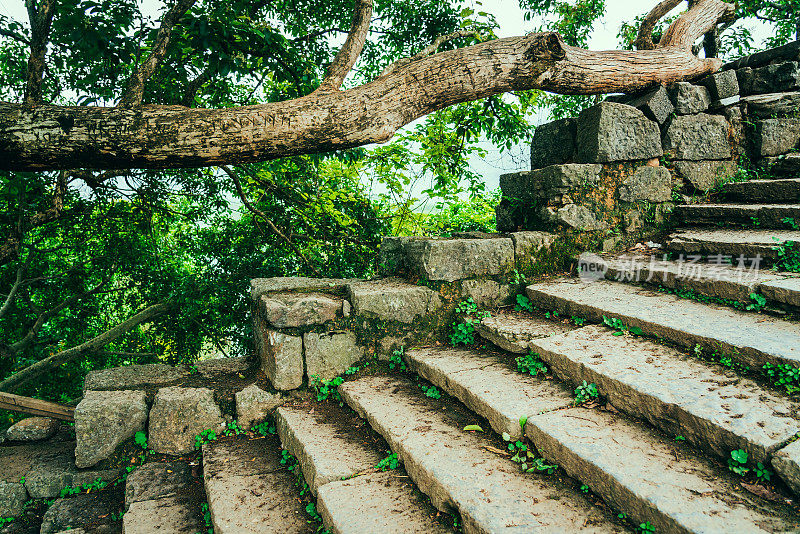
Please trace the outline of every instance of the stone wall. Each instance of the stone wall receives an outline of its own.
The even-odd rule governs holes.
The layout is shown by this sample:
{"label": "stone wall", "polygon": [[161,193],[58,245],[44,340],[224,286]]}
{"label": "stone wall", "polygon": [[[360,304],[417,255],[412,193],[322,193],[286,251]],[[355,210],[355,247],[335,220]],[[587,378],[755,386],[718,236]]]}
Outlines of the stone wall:
{"label": "stone wall", "polygon": [[669,222],[674,203],[690,201],[692,196],[708,192],[736,175],[740,167],[753,166],[779,173],[796,171],[800,136],[800,117],[792,116],[800,103],[800,71],[798,67],[798,45],[794,43],[775,52],[726,65],[726,69],[700,80],[659,87],[637,95],[613,96],[581,112],[578,116],[541,125],[536,129],[531,145],[531,170],[503,175],[499,182],[504,197],[497,209],[497,223],[499,231],[532,230],[558,231],[563,234],[594,234],[607,250],[620,241],[631,241],[659,233]]}

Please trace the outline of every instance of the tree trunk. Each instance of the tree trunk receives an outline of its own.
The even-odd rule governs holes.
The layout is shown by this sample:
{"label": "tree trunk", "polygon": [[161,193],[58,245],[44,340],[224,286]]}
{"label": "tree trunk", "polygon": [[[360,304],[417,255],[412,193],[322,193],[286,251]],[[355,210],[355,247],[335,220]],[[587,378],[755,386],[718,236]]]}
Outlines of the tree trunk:
{"label": "tree trunk", "polygon": [[37,171],[77,168],[182,168],[254,162],[294,155],[345,149],[390,139],[396,130],[422,116],[454,104],[471,101],[508,91],[538,89],[563,94],[596,94],[633,91],[653,85],[695,78],[718,70],[721,60],[696,58],[690,46],[734,7],[717,0],[702,0],[673,24],[655,50],[594,52],[566,45],[557,33],[539,33],[491,41],[414,60],[390,70],[369,84],[344,91],[324,90],[293,100],[262,105],[222,109],[192,109],[179,106],[145,106],[129,108],[33,106],[0,102],[0,170]]}

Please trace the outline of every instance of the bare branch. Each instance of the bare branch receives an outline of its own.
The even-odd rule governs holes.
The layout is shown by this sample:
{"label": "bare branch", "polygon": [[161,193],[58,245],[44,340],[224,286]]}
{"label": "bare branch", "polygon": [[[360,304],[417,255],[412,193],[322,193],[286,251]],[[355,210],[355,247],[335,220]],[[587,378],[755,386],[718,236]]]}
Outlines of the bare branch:
{"label": "bare branch", "polygon": [[[658,45],[659,49],[672,47],[687,50],[691,50],[692,45],[707,32],[715,28],[720,21],[726,21],[735,13],[735,7],[719,0],[700,0],[672,23],[664,33]],[[721,60],[708,60],[718,62],[718,68],[722,64]]]}
{"label": "bare branch", "polygon": [[659,4],[654,7],[644,18],[639,28],[637,37],[633,43],[635,48],[639,50],[654,50],[656,46],[653,41],[653,32],[657,23],[673,9],[679,5],[684,0],[662,0]]}
{"label": "bare branch", "polygon": [[25,383],[55,368],[64,363],[68,362],[88,353],[96,351],[132,330],[139,325],[151,321],[171,308],[171,304],[159,303],[151,306],[139,313],[97,336],[75,347],[61,351],[23,369],[0,383],[0,391],[11,391],[17,389]]}
{"label": "bare branch", "polygon": [[192,80],[188,84],[182,100],[182,104],[187,107],[192,107],[196,93],[201,87],[211,79],[214,69],[209,66]]}
{"label": "bare branch", "polygon": [[179,20],[197,0],[177,0],[176,4],[166,13],[163,19],[152,50],[150,54],[129,79],[125,90],[119,102],[118,107],[135,107],[141,105],[146,81],[152,76],[159,64],[166,54],[174,26],[178,24]]}
{"label": "bare branch", "polygon": [[356,0],[355,14],[353,20],[351,29],[344,44],[329,67],[324,80],[317,91],[322,92],[334,91],[339,89],[361,53],[367,37],[373,9],[373,0]]}
{"label": "bare branch", "polygon": [[31,254],[25,264],[18,268],[14,284],[13,285],[3,304],[0,308],[0,319],[7,313],[16,297],[17,293],[23,284],[24,274],[29,265],[32,254]]}
{"label": "bare branch", "polygon": [[27,67],[26,86],[24,100],[25,104],[32,105],[40,103],[42,99],[42,83],[45,66],[45,57],[54,11],[55,0],[42,0],[37,7],[36,0],[26,0],[25,4],[28,12],[31,29],[31,50]]}

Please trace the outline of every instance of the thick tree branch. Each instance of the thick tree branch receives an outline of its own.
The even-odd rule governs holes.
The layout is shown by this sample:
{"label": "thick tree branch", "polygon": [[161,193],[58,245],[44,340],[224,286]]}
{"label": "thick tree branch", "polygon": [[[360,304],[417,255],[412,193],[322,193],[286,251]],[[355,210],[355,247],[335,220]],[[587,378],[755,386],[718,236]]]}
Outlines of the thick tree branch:
{"label": "thick tree branch", "polygon": [[178,24],[179,20],[197,0],[178,0],[173,7],[168,10],[163,19],[150,55],[141,63],[128,81],[126,88],[119,102],[119,107],[133,107],[141,105],[146,81],[152,76],[160,62],[166,54],[174,26]]}
{"label": "thick tree branch", "polygon": [[317,90],[319,92],[325,92],[339,90],[345,78],[352,68],[362,51],[368,34],[373,8],[373,0],[356,0],[355,14],[353,20],[351,29],[345,42],[328,69],[325,78]]}
{"label": "thick tree branch", "polygon": [[657,48],[668,48],[673,47],[690,50],[695,41],[711,30],[715,28],[718,22],[728,20],[735,12],[734,6],[718,0],[700,0],[670,25],[664,33]]}
{"label": "thick tree branch", "polygon": [[478,37],[477,33],[473,31],[460,31],[446,35],[437,37],[434,42],[424,48],[412,57],[402,59],[390,65],[382,72],[381,76],[389,75],[400,67],[422,58],[427,57],[436,53],[442,44],[461,38],[472,37]]}
{"label": "thick tree branch", "polygon": [[163,303],[158,303],[147,308],[139,313],[97,336],[77,346],[61,351],[23,369],[0,383],[0,391],[13,391],[25,383],[63,364],[88,353],[94,352],[112,342],[141,324],[151,321],[171,308],[171,304]]}
{"label": "thick tree branch", "polygon": [[45,58],[54,12],[55,0],[42,0],[38,3],[34,0],[26,0],[25,4],[28,12],[31,29],[31,49],[28,61],[24,102],[29,105],[39,104],[42,100],[42,83],[45,66]]}
{"label": "thick tree branch", "polygon": [[644,18],[639,28],[637,36],[633,44],[637,50],[654,50],[656,46],[653,41],[653,32],[657,23],[684,0],[662,0],[659,4],[654,7]]}

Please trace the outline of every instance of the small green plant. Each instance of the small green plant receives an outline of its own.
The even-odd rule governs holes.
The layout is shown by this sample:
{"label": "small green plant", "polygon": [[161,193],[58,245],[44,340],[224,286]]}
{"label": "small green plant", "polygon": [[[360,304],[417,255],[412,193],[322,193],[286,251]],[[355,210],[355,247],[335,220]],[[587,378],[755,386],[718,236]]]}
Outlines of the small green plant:
{"label": "small green plant", "polygon": [[576,326],[582,326],[586,323],[586,319],[576,316],[572,316],[571,319]]}
{"label": "small green plant", "polygon": [[627,520],[628,516],[627,513],[622,512],[618,514],[617,517],[622,520]]}
{"label": "small green plant", "polygon": [[546,374],[548,370],[547,366],[542,362],[538,354],[531,351],[529,354],[515,358],[518,372],[525,374],[529,374],[536,377],[539,374]]}
{"label": "small green plant", "polygon": [[134,436],[134,442],[140,447],[145,450],[147,449],[147,437],[145,432],[141,431],[137,431]]}
{"label": "small green plant", "polygon": [[423,384],[420,384],[420,387],[426,396],[432,398],[437,399],[441,398],[441,394],[439,390],[433,385],[427,386]]}
{"label": "small green plant", "polygon": [[298,466],[297,460],[287,449],[281,449],[281,455],[280,464],[284,466],[287,470],[291,472],[295,472]]}
{"label": "small green plant", "polygon": [[679,435],[674,438],[674,440],[677,442],[685,441],[685,437],[681,435]]}
{"label": "small green plant", "polygon": [[758,462],[756,465],[755,472],[757,478],[763,481],[770,481],[772,476],[774,473],[772,470],[765,466],[764,466],[762,462]]}
{"label": "small green plant", "polygon": [[589,493],[590,489],[588,485],[581,485],[580,490],[582,493],[587,494]]}
{"label": "small green plant", "polygon": [[398,457],[396,453],[391,453],[386,457],[381,460],[375,467],[381,471],[394,470],[399,466],[400,462]]}
{"label": "small green plant", "polygon": [[522,274],[516,269],[514,269],[511,274],[512,274],[513,278],[513,283],[517,285],[522,285],[526,283],[526,277]]}
{"label": "small green plant", "polygon": [[265,421],[261,423],[253,426],[251,429],[253,432],[265,437],[269,435],[274,435],[277,433],[276,428],[274,422],[270,421]]}
{"label": "small green plant", "polygon": [[577,406],[598,398],[599,392],[595,383],[588,383],[584,380],[581,385],[580,385],[574,390],[575,396],[574,404]]}
{"label": "small green plant", "polygon": [[728,461],[728,466],[730,470],[739,475],[743,476],[751,470],[746,467],[748,456],[747,452],[742,449],[738,449],[731,452]]}
{"label": "small green plant", "polygon": [[227,428],[223,432],[224,436],[239,435],[246,433],[246,431],[240,428],[237,420],[233,420],[233,421],[227,424]]}
{"label": "small green plant", "polygon": [[759,217],[755,216],[751,216],[750,218],[753,225],[753,226],[758,227],[761,225],[761,221],[760,221]]}
{"label": "small green plant", "polygon": [[558,312],[552,311],[554,312],[548,312],[545,312],[545,318],[549,319],[554,318],[552,319],[557,319],[559,316]]}
{"label": "small green plant", "polygon": [[68,486],[61,489],[60,494],[61,498],[82,493],[90,493],[101,490],[107,487],[109,483],[98,477],[93,481],[82,485],[72,486]]}
{"label": "small green plant", "polygon": [[207,503],[202,503],[201,508],[201,512],[203,516],[203,520],[205,525],[207,534],[213,534],[214,532],[213,526],[212,519],[209,507]]}
{"label": "small green plant", "polygon": [[317,511],[316,506],[314,502],[310,502],[306,504],[305,510],[307,514],[311,517],[310,523],[315,522],[317,523],[322,522],[322,518]]}
{"label": "small green plant", "polygon": [[516,297],[516,301],[515,310],[520,311],[526,311],[530,312],[534,310],[534,308],[530,300],[527,296],[519,293]]}
{"label": "small green plant", "polygon": [[767,363],[762,366],[762,371],[775,386],[786,390],[787,393],[792,394],[797,393],[800,389],[800,369],[794,367],[789,364],[773,364]]}
{"label": "small green plant", "polygon": [[655,533],[655,529],[652,524],[648,521],[647,522],[641,523],[639,525],[639,530],[640,530],[642,534],[650,534]]}
{"label": "small green plant", "polygon": [[[520,465],[521,471],[530,473],[535,472],[545,472],[552,475],[558,467],[556,464],[549,464],[542,458],[536,457],[526,444],[519,440],[512,442],[509,434],[505,432],[502,435],[503,440],[507,443],[507,448],[513,455],[510,460]],[[521,427],[525,427],[522,418],[520,421]]]}
{"label": "small green plant", "polygon": [[4,525],[5,524],[11,523],[15,521],[15,518],[13,517],[0,517],[0,526]]}
{"label": "small green plant", "polygon": [[643,331],[637,327],[630,327],[618,318],[610,317],[603,315],[603,323],[610,328],[615,329],[614,336],[623,336],[626,332],[634,335],[640,336],[644,335]]}
{"label": "small green plant", "polygon": [[403,358],[404,354],[404,347],[400,347],[399,349],[395,350],[390,358],[389,363],[389,368],[393,370],[393,369],[397,368],[401,371],[407,371],[407,366]]}
{"label": "small green plant", "polygon": [[465,315],[461,322],[457,321],[453,323],[453,330],[450,336],[450,341],[453,346],[461,344],[470,344],[474,343],[475,327],[482,319],[490,316],[490,313],[486,311],[478,311],[478,308],[472,298],[468,298],[457,305],[454,311]]}
{"label": "small green plant", "polygon": [[471,432],[484,432],[484,431],[481,426],[476,424],[471,424],[473,425],[466,425],[463,429],[464,431]]}
{"label": "small green plant", "polygon": [[323,401],[331,397],[335,400],[341,402],[341,398],[338,391],[338,386],[342,384],[345,380],[341,377],[336,377],[330,380],[324,381],[317,375],[311,375],[311,387],[316,391],[317,401]]}
{"label": "small green plant", "polygon": [[781,242],[776,238],[774,238],[778,245],[772,248],[777,252],[778,260],[773,264],[773,269],[779,271],[796,272],[800,272],[800,250],[794,241],[789,240]]}
{"label": "small green plant", "polygon": [[752,303],[747,305],[745,309],[748,311],[759,311],[765,307],[768,300],[763,296],[757,293],[751,293],[749,296],[752,302]]}
{"label": "small green plant", "polygon": [[25,483],[25,477],[23,474],[20,479],[19,484],[24,485]]}
{"label": "small green plant", "polygon": [[189,370],[190,374],[194,375],[199,373],[199,370],[195,364],[192,364],[189,368]]}
{"label": "small green plant", "polygon": [[784,223],[792,229],[795,230],[800,230],[800,226],[794,218],[790,217],[786,217],[782,218],[782,220],[783,224]]}
{"label": "small green plant", "polygon": [[195,442],[194,446],[195,450],[201,450],[204,444],[215,441],[218,439],[217,435],[215,431],[211,429],[206,429],[199,434],[195,436]]}

